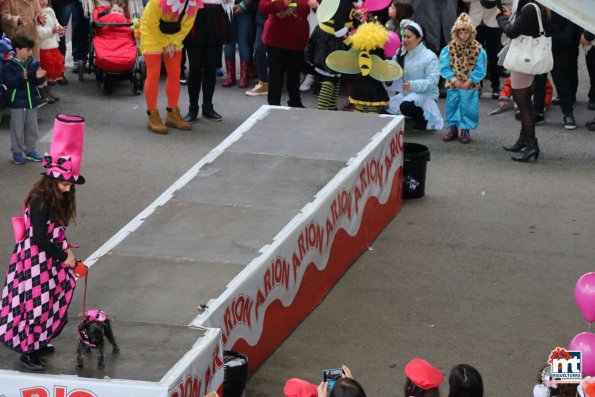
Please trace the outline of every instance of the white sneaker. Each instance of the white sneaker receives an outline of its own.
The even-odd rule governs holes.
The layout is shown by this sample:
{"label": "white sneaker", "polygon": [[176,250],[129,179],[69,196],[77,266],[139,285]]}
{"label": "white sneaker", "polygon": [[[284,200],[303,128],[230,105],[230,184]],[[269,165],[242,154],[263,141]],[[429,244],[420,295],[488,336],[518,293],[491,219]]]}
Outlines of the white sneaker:
{"label": "white sneaker", "polygon": [[311,89],[315,81],[314,75],[310,74],[307,74],[304,79],[299,88],[299,90],[303,92],[308,91]]}

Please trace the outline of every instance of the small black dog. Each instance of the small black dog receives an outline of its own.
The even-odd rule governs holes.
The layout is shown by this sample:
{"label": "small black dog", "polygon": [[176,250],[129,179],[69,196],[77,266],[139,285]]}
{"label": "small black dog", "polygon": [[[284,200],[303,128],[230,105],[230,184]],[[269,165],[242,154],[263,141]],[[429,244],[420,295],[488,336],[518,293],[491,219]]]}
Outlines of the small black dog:
{"label": "small black dog", "polygon": [[85,311],[83,320],[78,325],[79,342],[77,350],[77,360],[76,368],[83,368],[83,354],[93,349],[97,349],[97,367],[104,367],[104,335],[111,344],[113,353],[119,353],[119,348],[115,341],[110,321],[105,313],[97,308]]}

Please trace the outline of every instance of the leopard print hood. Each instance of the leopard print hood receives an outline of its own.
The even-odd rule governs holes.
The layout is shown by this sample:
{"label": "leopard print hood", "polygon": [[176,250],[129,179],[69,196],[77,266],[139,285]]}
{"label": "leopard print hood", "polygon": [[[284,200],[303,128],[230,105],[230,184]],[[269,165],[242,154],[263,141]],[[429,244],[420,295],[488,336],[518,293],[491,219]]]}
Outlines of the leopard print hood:
{"label": "leopard print hood", "polygon": [[[475,66],[475,63],[482,47],[480,43],[475,40],[477,30],[467,13],[462,13],[457,19],[451,30],[451,34],[452,38],[448,45],[451,67],[458,79],[464,81]],[[472,33],[467,41],[463,41],[459,38],[457,32],[464,27]],[[454,88],[449,81],[445,84],[447,88]],[[480,84],[473,84],[472,89],[479,89]]]}
{"label": "leopard print hood", "polygon": [[[451,39],[459,45],[465,45],[474,41],[477,33],[476,28],[472,21],[467,13],[461,13],[455,22],[451,30]],[[457,31],[463,28],[467,28],[471,33],[469,40],[465,42],[461,41],[458,36]]]}

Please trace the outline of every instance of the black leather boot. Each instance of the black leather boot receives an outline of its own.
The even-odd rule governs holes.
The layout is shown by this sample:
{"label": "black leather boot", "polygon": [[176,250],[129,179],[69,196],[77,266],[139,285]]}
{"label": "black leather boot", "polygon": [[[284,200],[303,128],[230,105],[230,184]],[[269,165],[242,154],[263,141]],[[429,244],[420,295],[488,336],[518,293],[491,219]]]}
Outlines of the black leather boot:
{"label": "black leather boot", "polygon": [[510,158],[514,161],[521,162],[529,162],[533,156],[536,162],[539,156],[540,152],[540,151],[537,140],[536,138],[534,143],[527,142],[526,145],[525,150],[523,151],[521,156],[517,157],[514,157]]}
{"label": "black leather boot", "polygon": [[23,365],[27,368],[33,371],[42,371],[46,369],[46,365],[44,361],[39,358],[36,353],[25,353],[21,355],[20,360]]}
{"label": "black leather boot", "polygon": [[222,116],[217,113],[214,109],[212,104],[203,104],[202,109],[202,116],[210,120],[219,122],[222,121]]}
{"label": "black leather boot", "polygon": [[185,121],[190,123],[194,122],[197,118],[198,114],[198,106],[196,106],[190,105],[189,110],[187,114],[183,119]]}
{"label": "black leather boot", "polygon": [[55,348],[54,345],[50,344],[47,344],[39,349],[38,354],[42,356],[45,355],[53,354],[55,352]]}
{"label": "black leather boot", "polygon": [[521,130],[519,136],[519,137],[516,142],[512,145],[505,146],[501,147],[506,151],[515,152],[519,152],[523,150],[526,147],[527,143],[524,131]]}

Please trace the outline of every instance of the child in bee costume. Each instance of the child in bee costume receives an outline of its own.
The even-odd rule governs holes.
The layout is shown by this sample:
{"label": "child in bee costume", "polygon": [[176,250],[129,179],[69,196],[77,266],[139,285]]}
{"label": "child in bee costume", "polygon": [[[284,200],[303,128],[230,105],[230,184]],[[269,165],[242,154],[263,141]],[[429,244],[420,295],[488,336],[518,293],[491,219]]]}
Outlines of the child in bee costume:
{"label": "child in bee costume", "polygon": [[351,40],[349,34],[353,24],[355,5],[361,4],[361,0],[354,1],[350,0],[323,0],[317,9],[317,15],[319,23],[313,31],[308,44],[307,61],[312,65],[321,84],[318,100],[318,109],[327,110],[337,110],[337,100],[340,88],[341,73],[327,67],[325,62],[328,55],[337,50],[345,50],[349,47]]}
{"label": "child in bee costume", "polygon": [[[446,109],[446,125],[449,129],[442,140],[446,142],[452,141],[458,138],[460,142],[466,144],[470,142],[469,130],[477,128],[479,117],[479,91],[481,82],[486,75],[487,56],[480,43],[475,40],[476,34],[476,29],[472,21],[466,13],[462,13],[456,21],[451,30],[452,39],[442,50],[440,56],[440,74],[446,81],[447,94]],[[461,137],[458,136],[459,128],[461,129]]]}
{"label": "child in bee costume", "polygon": [[396,63],[384,60],[384,46],[389,38],[388,31],[380,24],[375,22],[363,23],[352,36],[352,49],[348,51],[335,51],[328,56],[326,62],[328,67],[341,73],[356,74],[349,100],[355,107],[356,112],[378,113],[381,106],[389,104],[389,98],[383,83],[387,81],[392,81],[400,78],[403,72],[400,66]]}

